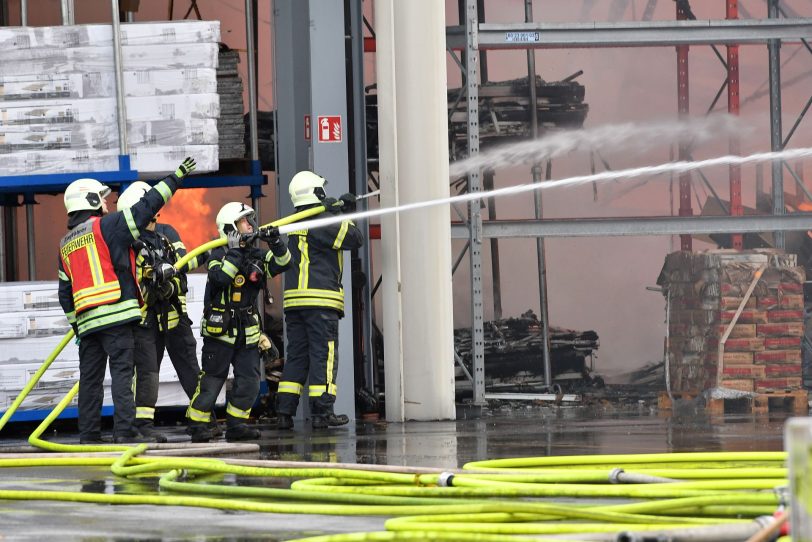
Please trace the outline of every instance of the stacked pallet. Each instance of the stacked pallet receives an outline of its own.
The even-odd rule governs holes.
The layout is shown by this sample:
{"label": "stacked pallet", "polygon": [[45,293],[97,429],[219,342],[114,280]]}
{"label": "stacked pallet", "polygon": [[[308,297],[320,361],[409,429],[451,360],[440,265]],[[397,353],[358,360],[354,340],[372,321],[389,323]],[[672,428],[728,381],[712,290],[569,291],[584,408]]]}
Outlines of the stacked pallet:
{"label": "stacked pallet", "polygon": [[[0,77],[0,169],[3,175],[30,175],[119,169],[118,121],[112,33],[111,25],[78,25],[74,26],[0,28],[0,63],[3,67]],[[219,21],[183,21],[179,22],[125,24],[121,26],[123,86],[127,116],[128,144],[132,167],[148,176],[173,170],[185,156],[195,156],[200,172],[218,170],[218,132],[219,102],[216,71],[218,59]]]}
{"label": "stacked pallet", "polygon": [[238,51],[221,46],[217,71],[217,90],[220,97],[220,116],[217,123],[219,138],[220,159],[240,159],[245,157],[246,152],[243,117],[244,110],[242,81],[238,74],[239,55]]}
{"label": "stacked pallet", "polygon": [[694,393],[713,388],[720,388],[760,394],[795,391],[802,389],[801,346],[804,329],[803,293],[804,269],[798,266],[796,256],[773,250],[747,251],[713,250],[700,253],[678,252],[668,255],[658,280],[669,303],[668,370],[672,391]]}

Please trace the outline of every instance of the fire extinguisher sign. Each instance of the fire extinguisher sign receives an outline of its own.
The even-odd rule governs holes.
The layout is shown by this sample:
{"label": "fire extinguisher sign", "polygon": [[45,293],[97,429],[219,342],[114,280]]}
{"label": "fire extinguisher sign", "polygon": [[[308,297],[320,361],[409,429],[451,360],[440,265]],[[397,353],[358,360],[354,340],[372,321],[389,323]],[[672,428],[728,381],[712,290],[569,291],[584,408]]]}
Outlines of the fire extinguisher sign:
{"label": "fire extinguisher sign", "polygon": [[318,142],[323,143],[340,143],[343,137],[342,130],[341,115],[326,115],[317,117]]}

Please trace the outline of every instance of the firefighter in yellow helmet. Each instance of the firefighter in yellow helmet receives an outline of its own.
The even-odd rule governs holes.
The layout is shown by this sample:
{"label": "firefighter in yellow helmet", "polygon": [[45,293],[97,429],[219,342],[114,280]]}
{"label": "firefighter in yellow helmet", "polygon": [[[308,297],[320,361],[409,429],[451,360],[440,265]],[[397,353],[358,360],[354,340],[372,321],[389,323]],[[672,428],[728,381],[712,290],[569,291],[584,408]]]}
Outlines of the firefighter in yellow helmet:
{"label": "firefighter in yellow helmet", "polygon": [[[221,238],[227,239],[227,246],[213,249],[208,264],[208,278],[204,299],[204,313],[200,328],[203,339],[201,367],[197,390],[187,411],[192,442],[205,442],[213,438],[209,426],[216,400],[228,376],[229,368],[233,366],[234,381],[226,396],[226,441],[256,440],[260,437],[259,432],[246,424],[260,388],[261,363],[258,345],[261,335],[261,322],[257,304],[258,296],[266,287],[267,279],[289,268],[291,256],[275,227],[257,228],[254,209],[240,202],[231,202],[223,206],[215,219]],[[268,243],[270,250],[253,247],[255,238]]]}
{"label": "firefighter in yellow helmet", "polygon": [[[133,246],[136,257],[137,275],[143,300],[141,323],[134,328],[137,347],[134,355],[135,371],[135,426],[142,435],[153,437],[159,442],[166,442],[166,437],[155,429],[154,423],[155,409],[158,397],[160,365],[166,349],[181,385],[190,400],[195,392],[199,370],[196,348],[196,342],[186,310],[187,281],[186,272],[204,264],[208,253],[193,258],[179,270],[175,270],[174,264],[186,254],[186,248],[178,233],[170,224],[158,223],[156,215]],[[136,181],[123,192],[117,202],[117,209],[121,211],[133,207],[151,187],[142,181]]]}
{"label": "firefighter in yellow helmet", "polygon": [[108,213],[106,198],[111,190],[95,179],[79,179],[68,186],[64,195],[69,232],[60,242],[59,267],[59,301],[79,340],[80,371],[79,410],[80,443],[101,443],[101,412],[105,371],[109,359],[114,409],[114,442],[125,442],[152,440],[140,435],[134,427],[135,410],[132,389],[134,337],[133,328],[141,318],[141,300],[135,274],[134,254],[130,245],[145,231],[151,219],[181,185],[184,177],[194,169],[195,161],[188,157],[176,171],[159,182],[128,210]]}
{"label": "firefighter in yellow helmet", "polygon": [[[285,273],[284,304],[286,331],[286,357],[277,397],[277,428],[292,429],[293,420],[305,383],[309,383],[307,391],[311,403],[312,425],[316,429],[343,425],[349,422],[347,415],[333,413],[337,391],[336,382],[338,359],[338,323],[344,312],[344,292],[342,286],[343,251],[360,248],[364,241],[363,232],[351,221],[345,220],[339,224],[311,230],[297,230],[289,234],[289,246],[293,259],[292,267]],[[288,193],[297,212],[322,204],[331,214],[354,211],[356,198],[353,194],[346,193],[338,200],[326,196],[324,189],[326,179],[310,171],[301,171],[292,178]]]}

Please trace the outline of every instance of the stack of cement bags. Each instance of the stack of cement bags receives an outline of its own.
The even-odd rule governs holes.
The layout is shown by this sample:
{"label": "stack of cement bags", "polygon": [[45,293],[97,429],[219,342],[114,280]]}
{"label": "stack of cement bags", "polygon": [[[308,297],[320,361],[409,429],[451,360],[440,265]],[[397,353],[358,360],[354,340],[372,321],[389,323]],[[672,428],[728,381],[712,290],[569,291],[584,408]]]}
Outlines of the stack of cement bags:
{"label": "stack of cement bags", "polygon": [[[74,26],[0,28],[0,170],[3,175],[35,175],[57,173],[118,170],[119,140],[112,29],[111,25],[78,25]],[[186,155],[196,158],[199,171],[216,171],[218,167],[218,136],[219,98],[217,94],[217,76],[219,21],[180,21],[176,22],[125,24],[121,26],[122,62],[129,152],[133,168],[148,177],[173,170]]]}
{"label": "stack of cement bags", "polygon": [[[803,286],[805,279],[804,268],[797,266],[797,257],[774,250],[744,251],[714,250],[700,253],[676,252],[668,255],[658,280],[670,302],[668,367],[672,391],[695,392],[717,387],[759,393],[792,391],[802,387],[801,344],[804,331]],[[729,327],[730,332],[722,350],[722,382],[717,381],[719,363],[720,343]],[[764,269],[748,297],[747,293],[759,269]],[[743,301],[744,307],[736,320],[736,313]]]}
{"label": "stack of cement bags", "polygon": [[217,123],[219,135],[219,147],[220,159],[241,159],[245,157],[246,151],[244,136],[243,119],[244,106],[243,101],[243,85],[238,73],[239,54],[237,51],[222,47],[219,56],[219,62],[217,72],[217,90],[220,97],[220,116]]}

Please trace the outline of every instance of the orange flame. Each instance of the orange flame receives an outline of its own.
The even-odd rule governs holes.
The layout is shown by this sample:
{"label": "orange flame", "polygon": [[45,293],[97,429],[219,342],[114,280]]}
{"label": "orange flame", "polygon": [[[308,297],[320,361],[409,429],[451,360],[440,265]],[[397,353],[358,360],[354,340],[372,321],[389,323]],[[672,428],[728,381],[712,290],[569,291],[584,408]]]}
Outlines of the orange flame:
{"label": "orange flame", "polygon": [[211,207],[205,200],[207,189],[185,189],[177,191],[168,204],[160,211],[158,221],[172,225],[178,231],[188,251],[214,238],[216,234],[214,219]]}
{"label": "orange flame", "polygon": [[797,207],[799,211],[812,211],[812,203],[802,202]]}

